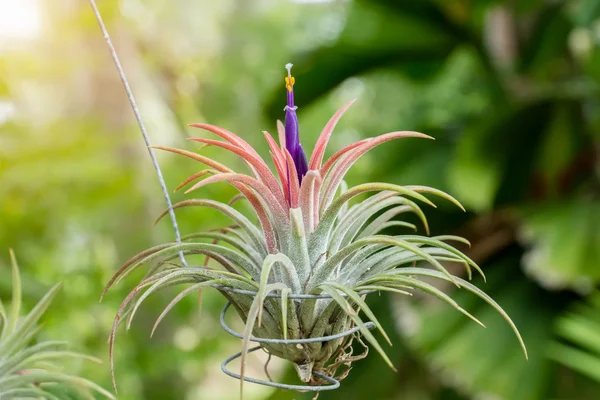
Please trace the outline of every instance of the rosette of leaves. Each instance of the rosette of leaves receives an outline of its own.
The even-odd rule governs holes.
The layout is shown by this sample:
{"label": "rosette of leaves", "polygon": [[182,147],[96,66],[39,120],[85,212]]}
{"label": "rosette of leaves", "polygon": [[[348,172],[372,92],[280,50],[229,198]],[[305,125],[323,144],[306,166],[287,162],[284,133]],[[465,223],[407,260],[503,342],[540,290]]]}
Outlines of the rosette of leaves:
{"label": "rosette of leaves", "polygon": [[61,341],[34,341],[40,330],[38,322],[44,314],[60,287],[60,283],[53,286],[27,315],[21,317],[21,308],[22,304],[20,272],[13,252],[11,250],[12,278],[13,293],[11,305],[7,310],[0,300],[0,395],[1,400],[16,399],[52,399],[90,397],[92,391],[98,392],[108,398],[114,399],[113,395],[90,380],[74,375],[62,372],[60,366],[62,362],[68,359],[83,359],[101,363],[100,359],[68,350],[67,342]]}
{"label": "rosette of leaves", "polygon": [[[254,213],[250,218],[228,204],[208,199],[191,199],[175,204],[173,208],[206,207],[218,210],[233,221],[233,225],[214,231],[195,233],[184,238],[183,242],[158,245],[133,257],[118,270],[105,289],[118,282],[143,265],[150,265],[147,275],[127,296],[116,315],[110,339],[111,360],[117,326],[126,318],[128,327],[138,308],[149,295],[160,289],[177,285],[187,285],[164,310],[156,322],[154,329],[172,307],[186,295],[206,287],[216,287],[233,306],[245,324],[242,347],[242,378],[251,335],[264,338],[289,339],[312,338],[338,334],[356,325],[367,343],[375,349],[391,368],[392,363],[374,335],[367,328],[361,313],[377,327],[384,339],[389,340],[380,323],[365,301],[363,294],[369,291],[384,291],[407,295],[419,291],[433,295],[481,325],[479,321],[431,282],[436,280],[449,282],[482,298],[499,312],[513,329],[525,353],[525,346],[513,322],[495,301],[471,283],[450,273],[443,264],[454,263],[463,264],[470,279],[472,270],[484,274],[473,261],[447,242],[465,242],[463,238],[451,236],[428,237],[411,233],[396,235],[384,234],[389,227],[402,227],[409,231],[418,229],[414,224],[395,219],[410,213],[417,215],[428,234],[427,220],[419,203],[435,206],[425,194],[440,197],[463,208],[456,199],[437,189],[421,186],[402,186],[384,183],[366,183],[348,189],[343,179],[350,167],[365,153],[382,143],[401,138],[433,138],[417,132],[407,131],[392,132],[347,145],[324,161],[326,146],[338,121],[354,101],[347,103],[326,124],[308,161],[299,142],[298,126],[293,96],[294,79],[288,67],[286,86],[288,94],[285,123],[278,123],[279,146],[268,132],[264,132],[276,174],[253,148],[240,137],[224,129],[209,124],[196,124],[192,126],[214,133],[225,141],[201,138],[190,139],[205,145],[222,148],[239,156],[248,167],[250,174],[238,173],[217,161],[195,152],[162,146],[156,148],[182,155],[208,166],[185,180],[177,189],[198,180],[186,193],[216,182],[226,182],[234,186],[249,203]],[[310,384],[320,383],[313,370],[338,378],[345,377],[353,359],[349,352],[350,338],[300,345],[261,344],[266,351],[293,363],[301,380]],[[187,265],[181,255],[202,254],[220,264],[221,269]],[[325,299],[296,299],[289,296],[300,294],[327,295]],[[226,289],[251,291],[254,295],[240,294]],[[375,193],[368,197],[360,196],[367,193]]]}

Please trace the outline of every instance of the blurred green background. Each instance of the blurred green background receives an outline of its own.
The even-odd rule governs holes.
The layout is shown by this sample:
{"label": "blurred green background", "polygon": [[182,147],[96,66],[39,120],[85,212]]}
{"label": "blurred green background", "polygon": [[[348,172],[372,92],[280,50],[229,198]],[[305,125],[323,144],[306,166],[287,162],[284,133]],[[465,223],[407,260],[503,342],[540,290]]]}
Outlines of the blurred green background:
{"label": "blurred green background", "polygon": [[[521,331],[531,356],[526,362],[510,330],[490,308],[459,292],[456,299],[489,327],[484,330],[446,306],[427,299],[400,300],[389,295],[370,299],[395,341],[390,353],[400,372],[394,374],[375,353],[357,364],[338,392],[323,393],[319,399],[496,399],[517,400],[600,399],[600,159],[600,0],[403,0],[186,0],[100,0],[99,4],[127,73],[154,144],[193,148],[184,138],[204,134],[186,127],[187,122],[209,122],[236,132],[266,156],[268,152],[261,130],[275,131],[275,119],[283,119],[285,62],[294,63],[302,142],[309,151],[330,115],[350,98],[360,98],[338,125],[328,151],[356,140],[395,130],[418,130],[436,137],[437,141],[400,140],[368,153],[349,173],[350,185],[369,180],[434,186],[456,196],[468,209],[467,214],[445,206],[428,212],[433,234],[462,234],[474,243],[468,254],[483,266],[489,282],[476,282],[508,311]],[[69,340],[73,348],[108,360],[107,338],[117,306],[137,280],[130,278],[98,302],[104,284],[121,263],[141,250],[174,238],[167,220],[152,229],[152,222],[166,205],[125,95],[87,0],[0,0],[0,298],[8,300],[11,290],[8,248],[15,249],[22,269],[25,301],[30,308],[54,282],[63,281],[64,287],[44,318],[43,338]],[[218,327],[218,313],[225,300],[208,290],[199,316],[196,297],[187,298],[174,309],[151,340],[148,335],[154,320],[175,292],[166,291],[151,298],[128,331],[120,330],[116,344],[116,369],[120,399],[237,399],[238,384],[219,370],[220,361],[239,350],[241,344]],[[215,212],[191,210],[177,214],[184,234],[229,223]],[[192,161],[166,154],[158,154],[170,189],[198,168]],[[313,396],[247,385],[246,399],[309,399]],[[81,363],[69,367],[110,388],[109,366]],[[203,188],[202,196],[226,200],[235,193],[226,184]],[[272,363],[271,372],[276,379],[293,382],[293,373],[282,363]],[[206,149],[223,163],[242,168],[242,163],[223,151]],[[250,360],[252,375],[263,378],[261,360]]]}

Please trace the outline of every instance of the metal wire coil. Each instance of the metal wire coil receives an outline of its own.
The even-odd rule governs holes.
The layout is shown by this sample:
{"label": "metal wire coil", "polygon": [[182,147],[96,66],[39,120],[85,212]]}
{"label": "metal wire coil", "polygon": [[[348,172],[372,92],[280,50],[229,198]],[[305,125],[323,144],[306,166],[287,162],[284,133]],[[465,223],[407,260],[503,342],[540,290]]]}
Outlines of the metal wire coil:
{"label": "metal wire coil", "polygon": [[[295,385],[273,382],[258,379],[244,376],[244,381],[287,390],[306,391],[320,391],[333,390],[339,388],[340,382],[334,378],[325,375],[318,372],[313,371],[313,375],[332,383],[329,385],[312,386],[308,385]],[[232,361],[242,356],[240,351],[224,361],[221,366],[222,371],[229,376],[237,379],[241,379],[241,376],[227,369],[227,365]],[[261,349],[261,346],[257,346],[248,350],[248,353]]]}
{"label": "metal wire coil", "polygon": [[[243,377],[244,381],[287,390],[306,391],[312,391],[316,392],[320,391],[333,390],[339,388],[340,384],[338,380],[315,371],[312,371],[313,375],[330,383],[329,385],[294,385],[274,382],[248,377]],[[313,343],[318,342],[326,342],[342,338],[353,334],[359,331],[360,327],[354,327],[343,332],[334,335],[299,339],[290,339],[258,338],[250,335],[249,341],[259,343],[280,344],[284,345]],[[236,338],[243,339],[243,335],[235,331],[228,326],[225,321],[225,315],[232,303],[228,302],[223,308],[220,315],[220,324],[225,331]],[[237,379],[241,379],[240,375],[231,371],[227,368],[228,364],[242,355],[241,351],[225,360],[221,366],[221,370],[227,375]],[[370,330],[374,329],[376,325],[369,321],[364,324]],[[248,353],[256,351],[263,347],[257,346],[248,350]],[[240,292],[239,290],[228,290],[229,291]],[[252,292],[242,294],[256,294]],[[324,296],[315,298],[329,298]],[[320,296],[318,295],[305,295],[308,296]],[[310,299],[314,297],[306,297]]]}
{"label": "metal wire coil", "polygon": [[[234,288],[222,285],[215,284],[210,286],[221,291],[229,292],[246,295],[255,296],[257,292],[247,290],[239,289]],[[333,299],[329,294],[295,294],[291,293],[287,296],[289,300],[290,299]],[[356,293],[361,296],[367,294],[374,293],[376,290],[364,290]],[[281,294],[275,293],[270,293],[265,296],[268,298],[281,298]],[[343,297],[347,297],[347,293],[340,293],[339,295]]]}
{"label": "metal wire coil", "polygon": [[[314,337],[301,339],[286,339],[264,338],[259,338],[252,336],[250,336],[249,340],[257,343],[280,344],[284,345],[313,343],[330,341],[342,338],[358,332],[361,328],[355,327],[345,331],[334,335],[318,337]],[[236,338],[243,339],[243,335],[235,331],[228,326],[225,321],[225,315],[231,304],[229,301],[223,308],[220,315],[220,324],[225,331]],[[365,322],[365,326],[369,329],[374,329],[376,325],[372,322]]]}

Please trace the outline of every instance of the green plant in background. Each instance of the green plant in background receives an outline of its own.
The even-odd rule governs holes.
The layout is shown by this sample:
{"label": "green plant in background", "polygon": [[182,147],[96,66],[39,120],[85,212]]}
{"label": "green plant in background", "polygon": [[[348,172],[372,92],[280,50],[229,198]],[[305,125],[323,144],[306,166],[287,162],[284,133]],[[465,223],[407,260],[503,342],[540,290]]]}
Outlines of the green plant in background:
{"label": "green plant in background", "polygon": [[13,399],[36,398],[53,399],[80,398],[86,391],[89,398],[91,389],[111,399],[115,399],[111,394],[90,380],[66,373],[61,371],[63,362],[68,359],[84,359],[100,363],[99,359],[80,353],[69,351],[67,347],[67,342],[61,341],[42,341],[34,343],[40,328],[38,321],[43,315],[60,288],[60,284],[56,284],[37,304],[27,315],[21,317],[21,285],[19,269],[13,252],[11,251],[13,292],[11,306],[7,311],[0,300],[0,399]]}
{"label": "green plant in background", "polygon": [[[439,298],[479,324],[484,325],[442,291],[427,281],[433,279],[451,283],[483,299],[499,312],[515,332],[526,356],[525,346],[513,322],[497,303],[470,282],[450,273],[442,263],[457,263],[464,266],[470,280],[472,267],[483,276],[481,269],[469,257],[445,242],[452,241],[467,243],[464,239],[454,236],[429,237],[411,234],[385,234],[389,228],[400,227],[416,230],[416,225],[392,219],[407,213],[416,215],[428,231],[427,219],[415,200],[435,206],[423,193],[440,196],[463,208],[454,198],[439,190],[423,186],[404,186],[382,183],[367,183],[348,188],[344,183],[344,177],[353,164],[368,151],[383,143],[405,137],[432,138],[420,133],[408,131],[392,132],[347,145],[323,162],[326,147],[338,121],[354,101],[347,103],[326,124],[308,161],[300,144],[293,87],[295,81],[288,63],[286,119],[284,124],[278,122],[279,146],[268,133],[264,132],[279,180],[271,171],[267,164],[247,142],[227,130],[208,124],[191,125],[221,136],[225,141],[200,138],[190,139],[203,145],[222,148],[242,157],[252,175],[237,173],[213,159],[190,151],[160,146],[154,147],[186,156],[209,167],[190,176],[178,188],[200,179],[186,193],[216,182],[228,182],[241,192],[230,204],[204,199],[185,200],[174,205],[175,209],[190,207],[206,207],[216,209],[230,218],[235,224],[218,231],[195,233],[183,238],[183,243],[168,243],[150,248],[127,261],[108,283],[105,291],[143,265],[152,265],[146,277],[134,288],[123,302],[115,318],[110,339],[111,360],[113,355],[116,330],[125,317],[128,328],[140,305],[153,293],[166,287],[188,284],[161,313],[154,326],[153,331],[168,311],[187,294],[211,286],[216,287],[233,305],[245,324],[242,348],[241,383],[245,375],[244,367],[250,336],[278,339],[302,339],[336,335],[356,325],[362,334],[392,368],[392,363],[359,314],[359,310],[373,323],[389,343],[389,339],[362,295],[366,291],[380,291],[410,295],[414,292],[422,292]],[[352,339],[340,339],[303,345],[261,344],[269,353],[293,362],[300,379],[313,385],[321,382],[312,372],[318,372],[331,377],[344,378],[354,359],[348,350]],[[218,263],[224,269],[215,269],[208,266],[189,266],[185,261],[175,262],[182,255],[202,254]],[[258,225],[230,205],[243,197],[249,202]],[[301,294],[328,295],[326,299],[292,299],[288,296]],[[377,193],[350,206],[349,202],[370,191]],[[254,296],[237,293],[230,289],[250,291]],[[279,292],[279,297],[268,297],[273,292]],[[421,262],[434,268],[422,268]]]}
{"label": "green plant in background", "polygon": [[[337,391],[321,393],[320,399],[358,399],[466,400],[488,396],[505,400],[599,399],[600,384],[578,366],[593,372],[594,363],[579,362],[575,354],[596,358],[595,346],[586,337],[596,320],[594,294],[598,285],[598,183],[600,115],[599,1],[595,0],[428,0],[410,1],[364,0],[317,2],[231,0],[222,2],[200,0],[177,5],[165,0],[129,1],[103,0],[108,26],[120,32],[116,46],[127,51],[126,70],[136,78],[131,84],[160,144],[186,136],[183,122],[210,116],[211,122],[238,132],[264,157],[269,153],[258,132],[281,114],[280,66],[294,58],[304,145],[310,152],[324,121],[349,99],[360,96],[360,104],[340,121],[329,145],[332,149],[397,127],[429,133],[437,139],[394,141],[363,156],[344,179],[352,186],[366,181],[429,185],[452,194],[468,209],[466,213],[442,203],[427,212],[432,235],[451,233],[469,239],[473,247],[457,246],[486,272],[487,284],[476,276],[472,282],[500,303],[519,328],[528,347],[529,361],[525,361],[509,329],[493,309],[448,285],[442,289],[488,327],[486,331],[434,300],[374,294],[365,299],[395,345],[385,351],[399,372],[395,374],[377,355],[353,364],[352,376]],[[86,2],[58,0],[39,3],[43,22],[40,36],[0,43],[0,248],[13,247],[31,267],[23,271],[23,300],[29,310],[58,279],[64,286],[45,315],[44,337],[63,338],[86,354],[99,354],[106,349],[106,337],[119,302],[129,290],[122,284],[100,305],[97,298],[118,260],[173,237],[167,223],[150,230],[147,222],[164,207],[133,120],[127,115],[122,89],[99,42],[99,35]],[[221,361],[235,350],[236,342],[207,323],[197,324],[192,295],[182,300],[169,314],[151,340],[146,333],[156,312],[181,288],[175,287],[149,297],[138,312],[130,334],[119,336],[115,359],[122,399],[208,398],[230,400],[237,387],[217,368]],[[227,225],[227,219],[213,211],[181,210],[180,226],[186,233]],[[190,167],[178,157],[163,156],[161,163],[168,182],[175,182]],[[109,388],[110,372],[104,365],[82,362],[82,374]],[[223,300],[217,291],[206,291],[203,301],[204,319],[217,319]],[[237,170],[244,165],[213,146],[201,152]],[[227,203],[232,193],[227,185],[209,185],[204,196]],[[313,395],[274,390],[269,400],[307,400]],[[0,298],[10,299],[11,281],[9,273],[0,276]],[[285,382],[296,378],[293,367],[281,371],[275,363],[271,371]],[[270,390],[252,386],[245,396],[265,399]],[[576,352],[555,353],[557,342]],[[463,270],[446,266],[453,273],[465,278]],[[566,319],[575,319],[579,325],[561,326]],[[415,217],[406,214],[402,221],[415,223]],[[405,232],[390,226],[389,234]]]}
{"label": "green plant in background", "polygon": [[556,323],[555,329],[560,341],[553,342],[550,352],[550,356],[559,363],[580,372],[596,381],[600,382],[600,294],[596,292],[583,302],[577,303],[562,317]]}
{"label": "green plant in background", "polygon": [[[432,230],[458,231],[474,244],[466,253],[481,265],[489,279],[485,290],[506,308],[529,344],[530,361],[526,364],[511,347],[510,332],[500,329],[488,337],[431,303],[392,302],[398,308],[397,325],[413,355],[447,386],[455,388],[466,398],[491,393],[503,399],[598,398],[598,385],[577,372],[596,379],[597,346],[590,328],[597,325],[599,315],[593,312],[600,271],[600,183],[598,176],[600,45],[597,38],[600,4],[594,0],[566,1],[418,1],[359,0],[352,2],[345,25],[335,42],[296,56],[300,60],[296,78],[312,83],[301,93],[303,102],[309,103],[351,81],[358,81],[368,88],[381,87],[385,81],[390,92],[401,91],[410,103],[398,120],[410,122],[410,129],[434,131],[446,150],[442,152],[412,142],[379,156],[372,175],[398,182],[420,181],[453,192],[473,213],[462,214],[442,209]],[[500,324],[486,309],[472,303],[474,315],[489,326]],[[392,398],[402,385],[392,375],[384,398]],[[367,395],[360,383],[347,389],[352,399]],[[474,342],[493,351],[463,353]],[[424,388],[421,393],[444,398],[441,391]],[[372,113],[387,106],[384,100],[374,102]],[[270,101],[270,115],[277,115],[278,101]],[[555,346],[558,341],[570,343],[571,347]],[[456,292],[456,300],[469,300]]]}

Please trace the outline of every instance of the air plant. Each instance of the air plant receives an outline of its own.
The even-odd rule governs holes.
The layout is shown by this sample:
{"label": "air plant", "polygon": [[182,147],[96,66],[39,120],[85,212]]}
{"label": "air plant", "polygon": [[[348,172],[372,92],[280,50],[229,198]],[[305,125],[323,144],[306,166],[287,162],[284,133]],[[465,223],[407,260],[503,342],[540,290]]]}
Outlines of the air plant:
{"label": "air plant", "polygon": [[12,276],[12,301],[8,313],[0,300],[0,400],[33,398],[38,399],[58,399],[56,391],[73,390],[77,393],[91,397],[90,390],[98,392],[110,399],[115,399],[112,394],[89,380],[70,374],[61,371],[59,363],[67,359],[84,359],[101,363],[97,358],[68,350],[67,343],[63,341],[41,341],[33,343],[41,328],[36,324],[43,315],[60,288],[60,283],[53,286],[29,313],[25,317],[20,316],[22,302],[21,295],[21,285],[19,269],[14,255],[11,250]]}
{"label": "air plant", "polygon": [[[362,155],[380,144],[400,138],[432,138],[424,134],[410,131],[397,131],[366,139],[345,146],[324,161],[325,150],[335,126],[354,100],[347,103],[327,122],[308,160],[300,143],[294,96],[294,78],[288,63],[285,81],[287,96],[284,124],[277,122],[279,145],[268,132],[264,132],[276,174],[246,141],[226,129],[203,123],[190,125],[215,134],[224,140],[192,138],[193,142],[224,149],[237,155],[246,163],[250,174],[238,173],[217,161],[195,152],[162,146],[154,148],[179,154],[208,166],[186,179],[177,189],[195,182],[185,193],[191,192],[213,183],[226,182],[235,187],[250,205],[254,215],[248,217],[231,205],[208,199],[190,199],[175,204],[172,208],[202,207],[215,209],[233,220],[233,225],[212,231],[191,234],[182,241],[155,246],[129,259],[111,279],[104,291],[143,265],[152,265],[146,276],[127,296],[116,315],[110,339],[111,361],[116,329],[126,316],[128,327],[138,308],[150,294],[160,289],[177,285],[187,285],[159,315],[152,332],[172,307],[185,296],[206,287],[216,287],[233,306],[245,324],[242,343],[241,388],[243,383],[245,361],[251,337],[286,339],[312,338],[333,335],[357,326],[363,339],[376,350],[392,369],[392,363],[361,315],[373,323],[388,343],[389,338],[364,298],[368,292],[390,292],[408,296],[417,291],[435,296],[479,324],[484,325],[456,303],[451,297],[429,282],[433,279],[449,282],[478,296],[495,308],[513,329],[526,356],[525,345],[513,322],[496,302],[468,281],[450,273],[444,263],[462,263],[470,280],[473,269],[484,276],[477,264],[447,242],[469,243],[463,238],[452,236],[423,236],[412,233],[397,235],[384,234],[392,226],[416,231],[416,225],[396,219],[410,213],[416,215],[429,235],[427,220],[418,202],[436,207],[425,194],[442,198],[463,209],[457,200],[440,190],[423,186],[403,186],[385,183],[364,183],[349,189],[344,182],[344,175]],[[320,384],[315,372],[340,379],[346,376],[352,362],[362,357],[350,355],[353,336],[341,339],[304,345],[261,344],[267,352],[292,362],[301,380],[310,385]],[[192,266],[177,260],[178,255],[202,254],[222,267]],[[320,299],[289,298],[300,294],[326,295]],[[364,193],[375,193],[365,199],[348,204]],[[241,294],[240,290],[251,292],[255,295]]]}

